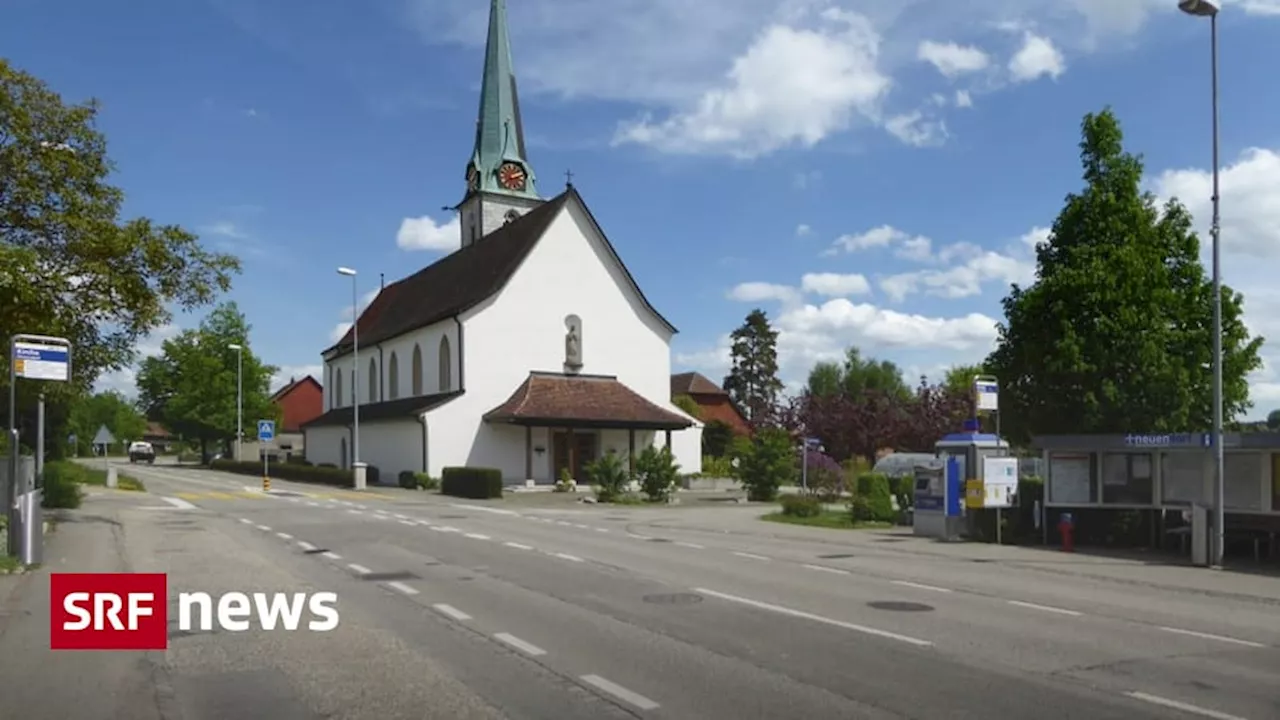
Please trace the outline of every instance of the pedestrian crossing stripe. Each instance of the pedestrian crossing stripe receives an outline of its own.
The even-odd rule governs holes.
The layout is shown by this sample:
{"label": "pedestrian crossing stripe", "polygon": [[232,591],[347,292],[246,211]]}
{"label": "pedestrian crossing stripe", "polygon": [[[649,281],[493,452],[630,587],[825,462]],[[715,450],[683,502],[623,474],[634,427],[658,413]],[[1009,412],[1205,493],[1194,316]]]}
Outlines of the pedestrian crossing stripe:
{"label": "pedestrian crossing stripe", "polygon": [[[204,500],[220,500],[227,501],[241,499],[265,499],[278,500],[288,496],[274,495],[260,491],[243,490],[243,491],[224,492],[214,491],[177,493],[176,497],[189,501]],[[315,500],[358,500],[363,501],[382,500],[385,499],[371,494],[332,492],[334,493],[301,493],[291,497]]]}

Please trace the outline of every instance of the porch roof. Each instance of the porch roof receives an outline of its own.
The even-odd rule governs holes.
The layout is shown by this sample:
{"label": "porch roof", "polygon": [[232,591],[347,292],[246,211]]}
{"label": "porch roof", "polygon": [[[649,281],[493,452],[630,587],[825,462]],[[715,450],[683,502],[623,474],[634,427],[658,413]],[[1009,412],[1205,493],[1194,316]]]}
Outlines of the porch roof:
{"label": "porch roof", "polygon": [[535,427],[666,430],[685,429],[695,424],[688,418],[663,408],[640,395],[612,376],[590,375],[568,375],[556,373],[532,372],[505,402],[484,415],[484,421]]}

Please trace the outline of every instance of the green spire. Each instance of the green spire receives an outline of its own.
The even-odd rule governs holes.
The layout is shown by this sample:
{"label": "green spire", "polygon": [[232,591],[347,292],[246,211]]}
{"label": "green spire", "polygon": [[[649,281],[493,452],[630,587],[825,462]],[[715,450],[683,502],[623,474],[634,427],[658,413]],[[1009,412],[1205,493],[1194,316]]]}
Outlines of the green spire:
{"label": "green spire", "polygon": [[474,167],[476,176],[469,189],[537,199],[535,176],[527,159],[507,24],[506,0],[491,0],[490,16],[474,151],[468,169],[469,178]]}

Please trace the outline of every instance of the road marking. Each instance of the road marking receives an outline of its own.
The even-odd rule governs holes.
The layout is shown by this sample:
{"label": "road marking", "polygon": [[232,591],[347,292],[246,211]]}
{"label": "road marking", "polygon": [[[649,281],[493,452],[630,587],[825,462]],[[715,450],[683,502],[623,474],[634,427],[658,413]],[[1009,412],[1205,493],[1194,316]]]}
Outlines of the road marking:
{"label": "road marking", "polygon": [[531,550],[534,549],[530,546],[517,543],[513,542],[505,542],[504,545],[513,548],[523,550]]}
{"label": "road marking", "polygon": [[349,509],[347,512],[351,514],[358,515],[360,515],[364,514],[363,511],[354,509]]}
{"label": "road marking", "polygon": [[472,533],[466,533],[464,536],[471,539],[484,540],[490,540],[491,538],[487,535]]}
{"label": "road marking", "polygon": [[420,525],[426,527],[431,527],[432,523],[428,521],[422,520],[416,521],[418,525]]}
{"label": "road marking", "polygon": [[317,549],[316,546],[308,542],[302,541],[298,541],[297,544],[299,547],[306,551],[313,551]]}
{"label": "road marking", "polygon": [[575,562],[583,562],[582,558],[573,555],[562,553],[554,553],[555,556],[563,559]]}
{"label": "road marking", "polygon": [[323,555],[326,558],[332,560],[341,560],[342,556],[332,552],[324,552]]}
{"label": "road marking", "polygon": [[1265,648],[1265,644],[1228,637],[1171,627],[1158,627],[1163,631],[1217,641],[1238,644],[1249,647],[1258,648]]}
{"label": "road marking", "polygon": [[389,521],[392,519],[390,516],[383,514],[375,514],[370,517],[377,520]]}
{"label": "road marking", "polygon": [[768,561],[770,558],[763,556],[749,553],[733,551],[735,552],[731,553],[737,556],[746,558],[751,559],[763,561]]}
{"label": "road marking", "polygon": [[256,528],[264,532],[269,532],[273,529],[269,526],[263,525],[257,525]]}
{"label": "road marking", "polygon": [[347,503],[343,503],[350,505],[355,508],[361,510],[366,510],[367,508],[366,506],[359,504]]}
{"label": "road marking", "polygon": [[798,618],[805,619],[853,631],[899,641],[922,647],[934,646],[932,642],[908,636],[833,619],[807,612],[702,588],[694,588],[695,592],[728,601],[742,604]]}
{"label": "road marking", "polygon": [[355,564],[349,564],[347,567],[358,574],[365,575],[373,573],[371,570],[361,565]]}
{"label": "road marking", "polygon": [[197,509],[197,506],[191,503],[176,497],[162,497],[163,500],[175,507],[181,509]]}
{"label": "road marking", "polygon": [[826,572],[834,574],[848,575],[850,573],[845,570],[834,568],[817,565],[805,564],[801,567],[812,570]]}
{"label": "road marking", "polygon": [[404,520],[408,520],[410,518],[402,514],[397,514],[399,513],[393,515],[398,519]]}
{"label": "road marking", "polygon": [[675,544],[683,547],[695,549],[705,549],[705,546],[693,543],[677,541]]}
{"label": "road marking", "polygon": [[602,528],[596,527],[598,528],[594,528],[595,531],[603,533],[607,533],[611,531],[610,530],[606,528]]}
{"label": "road marking", "polygon": [[451,507],[488,512],[496,514],[515,516],[519,516],[518,512],[506,509],[494,508],[465,504],[450,504]]}
{"label": "road marking", "polygon": [[583,529],[592,529],[591,527],[586,525],[582,524],[573,523],[572,526],[576,528]]}
{"label": "road marking", "polygon": [[646,536],[641,535],[629,532],[627,534],[628,538],[643,540],[647,540],[650,539]]}
{"label": "road marking", "polygon": [[277,532],[276,535],[281,539],[285,540],[289,540],[293,539],[293,536],[289,534],[281,532]]}
{"label": "road marking", "polygon": [[419,594],[419,591],[408,585],[398,581],[392,581],[387,583],[388,586],[406,595],[415,595]]}
{"label": "road marking", "polygon": [[546,651],[519,638],[507,633],[496,633],[493,637],[503,642],[532,656],[538,656],[545,655]]}
{"label": "road marking", "polygon": [[472,617],[455,608],[446,604],[436,604],[432,607],[439,612],[456,620],[461,621],[470,620]]}
{"label": "road marking", "polygon": [[441,526],[427,526],[434,531],[441,532],[445,532],[446,530],[447,529]]}
{"label": "road marking", "polygon": [[249,519],[245,518],[240,518],[239,521],[240,522],[244,524],[253,524],[253,521]]}
{"label": "road marking", "polygon": [[659,704],[641,695],[597,675],[583,675],[580,679],[584,682],[596,688],[643,710],[650,710],[658,708]]}
{"label": "road marking", "polygon": [[321,506],[317,503],[308,501],[305,504],[310,507],[318,507]]}
{"label": "road marking", "polygon": [[1071,616],[1080,616],[1084,614],[1077,611],[1060,608],[1013,600],[1008,600],[1008,604],[1020,607]]}
{"label": "road marking", "polygon": [[285,499],[289,500],[288,501],[296,503],[301,501],[299,498],[290,497]]}
{"label": "road marking", "polygon": [[409,520],[400,520],[399,522],[404,525],[409,526],[414,526],[418,525],[414,522]]}
{"label": "road marking", "polygon": [[1246,720],[1241,717],[1200,707],[1174,700],[1141,692],[1134,691],[1125,693],[1129,697],[1165,707],[1218,720]]}
{"label": "road marking", "polygon": [[940,587],[905,581],[890,581],[894,584],[924,590],[943,593],[949,593],[953,590],[946,588]]}
{"label": "road marking", "polygon": [[443,526],[439,528],[440,531],[450,533],[456,533],[461,532],[459,529],[451,526]]}
{"label": "road marking", "polygon": [[571,523],[564,521],[555,521],[555,524],[568,527],[572,526],[572,523]]}

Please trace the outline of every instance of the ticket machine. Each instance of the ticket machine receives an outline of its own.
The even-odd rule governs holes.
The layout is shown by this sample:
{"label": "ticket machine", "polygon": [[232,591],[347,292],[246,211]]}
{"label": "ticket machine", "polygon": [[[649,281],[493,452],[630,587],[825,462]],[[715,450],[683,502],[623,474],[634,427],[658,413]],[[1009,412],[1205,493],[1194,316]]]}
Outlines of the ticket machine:
{"label": "ticket machine", "polygon": [[982,475],[985,457],[1003,457],[1008,454],[1008,445],[995,435],[972,432],[949,434],[935,444],[937,457],[944,462],[938,468],[917,467],[915,489],[914,534],[950,541],[958,540],[968,533],[965,509],[967,495],[975,492],[982,498]]}

